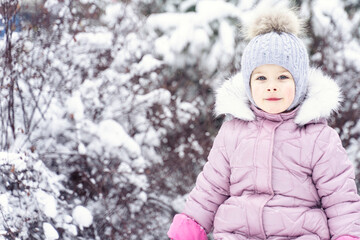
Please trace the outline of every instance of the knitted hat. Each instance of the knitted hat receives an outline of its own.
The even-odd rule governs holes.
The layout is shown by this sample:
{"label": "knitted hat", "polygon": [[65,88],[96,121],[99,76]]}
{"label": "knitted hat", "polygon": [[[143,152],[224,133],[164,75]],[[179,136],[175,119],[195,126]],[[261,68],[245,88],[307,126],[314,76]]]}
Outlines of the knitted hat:
{"label": "knitted hat", "polygon": [[244,50],[241,61],[242,73],[247,95],[250,101],[256,106],[251,94],[250,83],[250,78],[252,73],[255,68],[265,64],[274,64],[279,65],[288,70],[292,75],[295,82],[295,96],[293,101],[288,110],[297,106],[305,97],[307,89],[309,66],[309,58],[304,44],[297,36],[301,29],[301,22],[294,12],[289,9],[269,9],[265,12],[257,13],[254,22],[248,28],[248,36],[251,40]]}

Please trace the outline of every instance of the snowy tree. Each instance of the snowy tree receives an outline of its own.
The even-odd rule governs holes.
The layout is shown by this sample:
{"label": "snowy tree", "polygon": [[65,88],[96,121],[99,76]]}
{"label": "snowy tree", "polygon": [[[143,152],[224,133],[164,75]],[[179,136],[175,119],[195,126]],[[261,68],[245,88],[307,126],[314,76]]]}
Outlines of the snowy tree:
{"label": "snowy tree", "polygon": [[[185,134],[182,127],[194,121],[199,112],[192,104],[172,96],[165,83],[168,72],[164,70],[164,63],[151,55],[151,32],[142,29],[142,21],[132,4],[98,1],[66,2],[48,1],[44,4],[50,15],[50,25],[42,28],[35,34],[31,28],[29,34],[24,36],[18,44],[26,44],[28,51],[22,52],[17,57],[21,63],[17,77],[18,81],[28,79],[28,74],[36,72],[33,82],[24,81],[19,103],[20,109],[27,120],[32,119],[35,125],[23,125],[25,130],[18,134],[11,149],[31,149],[53,171],[65,176],[62,182],[65,188],[62,197],[69,207],[61,210],[68,214],[80,204],[90,210],[96,225],[79,223],[75,214],[70,222],[77,225],[77,235],[88,239],[101,238],[117,239],[121,237],[137,239],[141,236],[153,237],[155,230],[160,237],[165,229],[157,229],[160,221],[164,228],[173,214],[165,204],[168,200],[164,194],[168,190],[159,186],[166,177],[161,171],[158,178],[153,176],[164,163],[164,157],[173,152],[183,156],[190,146],[175,144],[181,134],[181,141],[192,142],[195,138],[194,134],[189,132]],[[53,225],[61,238],[66,238],[70,233],[66,230],[60,230],[58,225]],[[172,142],[172,146],[161,152],[162,145],[166,142]],[[44,232],[53,232],[49,225],[44,223]],[[192,154],[202,154],[202,148],[198,147]],[[159,211],[166,213],[167,217],[159,217]],[[27,38],[33,37],[34,43],[26,42]],[[26,118],[28,110],[34,118]],[[56,39],[50,38],[55,30]],[[45,62],[46,69],[41,68]],[[146,217],[141,217],[146,212]]]}
{"label": "snowy tree", "polygon": [[351,2],[347,3],[343,1],[333,1],[330,3],[324,1],[319,0],[310,2],[303,3],[304,11],[308,13],[310,18],[311,34],[311,58],[312,62],[315,66],[319,67],[336,80],[341,87],[343,95],[343,102],[342,106],[339,110],[339,114],[332,119],[331,123],[338,131],[345,147],[348,151],[350,159],[358,169],[357,173],[358,185],[360,177],[360,150],[359,146],[360,138],[360,126],[358,120],[360,116],[360,80],[359,76],[360,70],[360,66],[358,59],[360,55],[359,22],[359,6],[353,6]]}

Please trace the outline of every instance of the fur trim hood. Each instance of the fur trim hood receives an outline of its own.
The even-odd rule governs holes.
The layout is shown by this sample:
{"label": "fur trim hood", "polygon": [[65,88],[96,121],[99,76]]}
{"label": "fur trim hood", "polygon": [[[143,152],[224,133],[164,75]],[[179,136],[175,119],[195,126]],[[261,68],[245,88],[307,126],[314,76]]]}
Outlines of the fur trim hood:
{"label": "fur trim hood", "polygon": [[[337,111],[341,100],[341,94],[340,89],[333,79],[323,74],[321,70],[314,68],[310,70],[309,75],[308,91],[305,99],[299,106],[294,120],[297,125],[302,126],[313,121],[317,122],[321,119],[325,119],[329,118],[333,111]],[[251,108],[250,102],[248,99],[243,81],[241,71],[223,83],[221,87],[216,92],[215,112],[216,116],[226,114],[245,121],[251,121],[255,120],[255,115]]]}

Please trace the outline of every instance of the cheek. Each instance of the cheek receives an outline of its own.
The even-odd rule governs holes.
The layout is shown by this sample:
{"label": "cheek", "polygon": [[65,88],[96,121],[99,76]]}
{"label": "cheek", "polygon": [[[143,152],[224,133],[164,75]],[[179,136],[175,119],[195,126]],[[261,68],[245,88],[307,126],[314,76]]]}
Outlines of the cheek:
{"label": "cheek", "polygon": [[285,93],[286,97],[290,100],[293,101],[293,100],[295,97],[295,86],[291,85],[289,85],[289,86],[285,88]]}
{"label": "cheek", "polygon": [[261,96],[261,91],[259,87],[255,86],[253,87],[251,87],[251,92],[252,96],[255,101]]}

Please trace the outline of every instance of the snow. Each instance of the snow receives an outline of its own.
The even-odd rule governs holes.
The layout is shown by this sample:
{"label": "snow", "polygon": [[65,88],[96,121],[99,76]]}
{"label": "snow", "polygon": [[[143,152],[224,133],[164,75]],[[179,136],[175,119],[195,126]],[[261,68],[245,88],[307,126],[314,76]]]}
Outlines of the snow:
{"label": "snow", "polygon": [[[188,65],[194,65],[198,64],[200,58],[200,65],[204,71],[209,72],[210,75],[218,69],[223,69],[230,65],[233,61],[235,44],[235,27],[229,24],[230,19],[241,19],[240,11],[231,3],[220,1],[199,1],[196,5],[196,12],[178,13],[168,13],[152,14],[147,20],[147,26],[151,29],[157,30],[166,33],[159,36],[155,41],[155,52],[162,58],[164,62],[170,65],[182,68]],[[209,54],[205,51],[210,48]],[[219,26],[218,31],[215,29]]]}
{"label": "snow", "polygon": [[113,120],[109,119],[108,120],[104,120],[99,123],[99,128],[97,133],[101,141],[106,145],[116,147],[125,147],[131,155],[132,156],[138,156],[141,154],[141,150],[139,145],[129,136],[120,124]]}
{"label": "snow", "polygon": [[192,34],[193,34],[193,36],[191,40],[192,41],[189,50],[191,54],[195,56],[201,54],[202,51],[209,48],[211,42],[207,33],[204,28],[195,28]]}
{"label": "snow", "polygon": [[147,25],[152,28],[158,29],[163,32],[167,32],[176,28],[182,25],[187,25],[192,27],[203,26],[203,27],[210,22],[220,19],[228,17],[240,18],[240,13],[233,4],[221,1],[198,1],[196,8],[196,13],[192,12],[182,13],[168,13],[152,14],[147,20]]}
{"label": "snow", "polygon": [[85,33],[79,33],[75,36],[76,40],[76,44],[81,45],[87,46],[91,46],[92,48],[103,49],[108,49],[112,44],[113,34],[110,32],[101,32],[91,33],[87,33],[83,32]]}
{"label": "snow", "polygon": [[142,60],[139,63],[135,68],[135,72],[136,72],[141,75],[143,75],[146,73],[148,73],[155,70],[156,69],[161,66],[162,62],[154,58],[152,55],[148,54],[144,56],[143,56]]}
{"label": "snow", "polygon": [[1,211],[2,211],[6,214],[10,212],[11,210],[11,208],[9,208],[9,204],[8,199],[10,194],[8,193],[2,193],[4,194],[0,194],[0,205]]}
{"label": "snow", "polygon": [[26,41],[24,44],[23,50],[29,52],[33,49],[34,45],[31,41]]}
{"label": "snow", "polygon": [[171,204],[172,208],[177,212],[179,213],[182,212],[185,206],[186,200],[188,196],[188,194],[186,194],[182,196],[179,196],[172,201]]}
{"label": "snow", "polygon": [[[346,150],[346,151],[349,156],[349,158],[355,168],[359,163],[355,162],[357,161],[355,160],[360,158],[360,140],[352,139],[351,139],[349,147]],[[359,123],[358,125],[360,125]]]}
{"label": "snow", "polygon": [[[45,180],[47,184],[45,185],[40,183],[40,186],[47,190],[52,192],[55,196],[59,196],[60,194],[60,190],[64,189],[63,188],[63,186],[59,183],[64,180],[64,175],[59,175],[49,170],[45,165],[43,161],[39,160],[35,161],[33,159],[33,169],[38,172],[41,172],[43,180]],[[54,207],[51,203],[50,209],[54,209]],[[44,195],[39,195],[42,196]]]}
{"label": "snow", "polygon": [[190,26],[194,24],[199,24],[200,19],[199,19],[198,15],[192,12],[188,12],[190,13],[165,13],[153,14],[148,17],[147,22],[147,26],[153,29],[157,29],[163,32],[168,32],[168,31],[176,29],[179,25],[188,25]]}
{"label": "snow", "polygon": [[143,129],[145,131],[135,135],[134,138],[135,139],[137,143],[145,145],[156,146],[160,146],[161,143],[160,142],[161,132],[155,130],[154,128],[143,125],[144,126]]}
{"label": "snow", "polygon": [[64,218],[65,223],[71,223],[73,220],[73,218],[69,215],[65,215]]}
{"label": "snow", "polygon": [[77,91],[73,93],[73,96],[67,99],[67,110],[69,114],[73,115],[74,119],[77,121],[79,121],[83,119],[84,117],[84,106],[82,101],[80,92],[78,91]]}
{"label": "snow", "polygon": [[51,195],[42,190],[39,189],[35,194],[36,198],[38,202],[41,206],[40,208],[45,214],[47,216],[51,218],[55,218],[57,215],[58,214],[57,209],[57,202],[55,198]]}
{"label": "snow", "polygon": [[90,227],[90,226],[93,222],[93,217],[90,211],[86,208],[82,206],[76,206],[73,211],[72,214],[72,216],[74,220],[78,225],[81,230],[83,230],[84,227]]}
{"label": "snow", "polygon": [[44,3],[44,7],[49,8],[49,9],[53,6],[58,4],[58,0],[46,0],[45,5]]}
{"label": "snow", "polygon": [[79,143],[78,148],[79,155],[80,154],[85,155],[87,151],[87,150],[84,144],[83,143]]}
{"label": "snow", "polygon": [[146,202],[147,200],[147,194],[146,193],[142,191],[139,195],[138,197],[141,201]]}
{"label": "snow", "polygon": [[151,106],[155,104],[156,103],[166,104],[166,105],[170,103],[171,99],[171,94],[168,90],[160,88],[161,89],[157,89],[147,94],[141,95],[136,96],[135,100],[134,101],[134,105],[140,105]]}
{"label": "snow", "polygon": [[65,224],[64,226],[64,230],[65,229],[70,232],[71,235],[76,236],[77,236],[78,232],[77,227],[75,225],[71,224]]}
{"label": "snow", "polygon": [[26,161],[25,163],[26,158],[24,155],[20,155],[15,153],[5,152],[0,152],[0,165],[9,165],[14,166],[14,170],[18,171],[22,171],[26,169]]}
{"label": "snow", "polygon": [[102,20],[110,26],[114,26],[117,22],[118,21],[118,17],[121,17],[121,15],[124,11],[124,5],[120,3],[116,3],[118,4],[111,4],[106,7],[105,11],[105,15],[102,16]]}
{"label": "snow", "polygon": [[197,0],[183,0],[185,1],[181,1],[179,6],[179,10],[182,12],[185,12],[186,11],[193,6],[195,6],[197,2]]}
{"label": "snow", "polygon": [[199,1],[196,6],[196,10],[201,17],[201,18],[207,22],[209,22],[213,21],[217,19],[220,19],[228,17],[232,17],[236,18],[240,17],[240,11],[231,3],[220,1],[214,1],[210,0],[208,1]]}
{"label": "snow", "polygon": [[184,124],[188,122],[192,119],[199,115],[200,111],[191,104],[187,102],[177,102],[177,115],[179,119],[180,122]]}
{"label": "snow", "polygon": [[[5,183],[5,187],[12,187],[11,191],[0,194],[0,206],[2,214],[1,218],[5,220],[10,227],[11,231],[19,231],[18,237],[22,239],[27,239],[29,230],[27,226],[24,222],[32,222],[36,217],[39,227],[43,226],[46,239],[57,239],[56,230],[40,221],[37,220],[50,218],[56,221],[60,219],[63,213],[59,213],[57,209],[59,200],[55,198],[63,188],[60,182],[61,176],[57,176],[44,166],[41,160],[35,161],[33,155],[28,153],[1,153],[1,161],[0,168],[3,173],[2,179]],[[4,226],[0,225],[0,231],[4,230]],[[20,224],[23,227],[19,228]]]}
{"label": "snow", "polygon": [[203,67],[209,72],[214,72],[220,64],[221,67],[225,67],[229,64],[230,64],[233,58],[234,54],[233,50],[235,46],[235,42],[234,41],[235,37],[234,30],[230,27],[228,23],[224,21],[221,21],[219,29],[219,39],[214,45],[209,55],[209,61],[207,62],[204,61]]}
{"label": "snow", "polygon": [[59,235],[55,228],[49,223],[45,222],[43,224],[43,228],[45,236],[45,239],[48,240],[52,240],[59,239]]}
{"label": "snow", "polygon": [[119,165],[119,166],[117,170],[119,173],[130,173],[132,172],[131,168],[127,163],[123,162]]}
{"label": "snow", "polygon": [[128,176],[129,182],[133,184],[139,188],[139,189],[146,190],[149,186],[148,179],[146,175],[142,174],[132,174]]}

